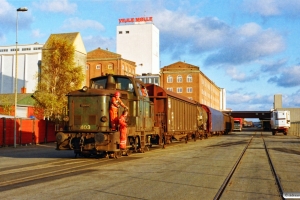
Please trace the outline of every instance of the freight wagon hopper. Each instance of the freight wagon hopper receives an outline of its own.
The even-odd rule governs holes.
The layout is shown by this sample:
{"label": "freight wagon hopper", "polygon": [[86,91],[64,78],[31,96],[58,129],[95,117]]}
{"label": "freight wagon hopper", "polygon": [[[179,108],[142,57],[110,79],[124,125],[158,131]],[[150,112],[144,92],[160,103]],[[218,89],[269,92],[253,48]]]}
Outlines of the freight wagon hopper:
{"label": "freight wagon hopper", "polygon": [[208,116],[206,131],[206,135],[209,136],[216,134],[216,135],[223,134],[225,130],[224,122],[225,124],[224,114],[221,112],[217,110],[207,106],[203,104],[201,104],[202,108],[207,112]]}
{"label": "freight wagon hopper", "polygon": [[234,122],[233,117],[232,117],[227,114],[223,113],[224,117],[224,134],[226,134],[226,135],[231,132],[233,131],[234,126]]}
{"label": "freight wagon hopper", "polygon": [[224,134],[227,134],[233,131],[234,127],[234,118],[228,115],[229,114],[224,114],[223,112],[224,118],[224,125],[225,129]]}
{"label": "freight wagon hopper", "polygon": [[147,89],[150,100],[154,103],[154,123],[155,129],[158,129],[160,133],[160,138],[162,138],[164,144],[172,142],[173,139],[180,141],[184,140],[186,142],[190,139],[194,139],[198,138],[200,133],[198,128],[202,126],[203,121],[206,118],[204,112],[200,118],[199,110],[196,102],[178,94],[167,90],[159,86],[152,84],[146,84]]}
{"label": "freight wagon hopper", "polygon": [[[76,155],[78,154],[88,156],[95,154],[102,154],[106,155],[111,154],[118,156],[122,153],[119,148],[120,140],[120,131],[113,131],[110,122],[109,110],[110,106],[111,98],[118,90],[121,94],[121,99],[125,105],[129,108],[127,134],[127,150],[134,150],[143,152],[145,147],[150,144],[150,137],[155,134],[153,127],[153,105],[149,98],[142,95],[141,88],[143,83],[131,77],[111,75],[91,79],[91,88],[83,87],[83,89],[68,93],[68,126],[66,130],[57,132],[56,137],[58,150],[69,149],[73,149]],[[119,108],[119,117],[124,109]]]}

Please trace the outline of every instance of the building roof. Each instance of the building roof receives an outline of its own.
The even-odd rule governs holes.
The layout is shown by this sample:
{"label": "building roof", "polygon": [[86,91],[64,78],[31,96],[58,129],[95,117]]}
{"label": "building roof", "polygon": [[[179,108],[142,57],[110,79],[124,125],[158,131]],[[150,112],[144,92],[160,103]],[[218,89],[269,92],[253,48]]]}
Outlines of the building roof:
{"label": "building roof", "polygon": [[169,74],[170,73],[175,73],[177,74],[178,72],[182,73],[186,73],[195,72],[199,73],[208,80],[211,84],[215,85],[219,90],[221,88],[218,86],[210,79],[200,70],[200,67],[192,65],[191,64],[180,61],[174,63],[169,65],[162,68],[161,69],[161,73]]}
{"label": "building roof", "polygon": [[167,66],[166,66],[160,69],[163,71],[168,71],[170,69],[186,69],[190,68],[191,69],[200,71],[200,68],[197,66],[191,65],[191,64],[180,61],[176,62]]}
{"label": "building roof", "polygon": [[100,47],[87,53],[87,59],[95,59],[112,58],[121,58],[121,55],[107,50],[101,49]]}
{"label": "building roof", "polygon": [[[18,94],[17,95],[17,105],[32,106],[34,105],[35,101],[35,99],[33,97],[33,93],[20,93]],[[8,105],[6,104],[14,105],[15,99],[15,94],[0,94],[0,105]]]}
{"label": "building roof", "polygon": [[75,48],[75,50],[81,53],[86,54],[86,50],[80,34],[79,32],[75,32],[71,33],[67,33],[51,34],[43,47],[47,49],[49,44],[49,41],[53,38],[57,38],[64,39],[72,43]]}
{"label": "building roof", "polygon": [[123,61],[132,65],[135,65],[135,62],[125,59],[121,58],[121,55],[107,50],[101,49],[100,47],[87,53],[87,61],[96,60],[110,60],[121,59]]}

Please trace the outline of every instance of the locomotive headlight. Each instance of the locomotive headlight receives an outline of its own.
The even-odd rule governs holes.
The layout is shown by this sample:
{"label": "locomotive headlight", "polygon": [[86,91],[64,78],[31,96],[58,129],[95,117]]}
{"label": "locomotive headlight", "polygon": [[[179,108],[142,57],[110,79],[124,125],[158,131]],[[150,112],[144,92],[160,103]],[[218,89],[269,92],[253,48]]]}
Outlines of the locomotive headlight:
{"label": "locomotive headlight", "polygon": [[81,89],[85,92],[89,89],[87,88],[89,87],[85,86]]}
{"label": "locomotive headlight", "polygon": [[105,116],[103,116],[99,119],[103,122],[105,122],[109,119]]}

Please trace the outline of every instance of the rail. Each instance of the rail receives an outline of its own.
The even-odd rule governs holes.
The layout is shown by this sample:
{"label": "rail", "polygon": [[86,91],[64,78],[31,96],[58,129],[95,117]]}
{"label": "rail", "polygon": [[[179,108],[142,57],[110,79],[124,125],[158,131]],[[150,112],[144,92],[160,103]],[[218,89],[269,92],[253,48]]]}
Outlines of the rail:
{"label": "rail", "polygon": [[220,188],[214,198],[214,200],[219,200],[222,195],[223,191],[224,192],[227,185],[235,171],[241,160],[244,154],[247,149],[253,138],[253,135],[242,152],[235,164],[228,175]]}
{"label": "rail", "polygon": [[[240,163],[241,159],[243,158],[244,154],[248,148],[253,138],[253,135],[243,150],[241,154],[236,162],[228,175],[221,186],[214,198],[214,200],[218,200],[220,199],[228,184],[237,167]],[[280,179],[275,169],[270,156],[266,143],[263,137],[262,133],[261,132],[261,137],[263,141],[264,147],[268,160],[271,170],[276,182],[278,190],[280,194],[281,199],[285,199],[283,195],[284,193],[283,188],[281,184]],[[256,136],[256,131],[255,134]]]}
{"label": "rail", "polygon": [[283,199],[285,199],[283,196],[283,192],[284,194],[283,188],[281,184],[280,179],[278,175],[279,174],[277,174],[271,159],[268,148],[267,147],[266,143],[263,137],[262,138],[264,145],[266,153],[268,158],[269,164],[271,168],[273,174],[275,178],[277,186],[278,186],[278,189],[280,193],[281,199],[285,200]]}

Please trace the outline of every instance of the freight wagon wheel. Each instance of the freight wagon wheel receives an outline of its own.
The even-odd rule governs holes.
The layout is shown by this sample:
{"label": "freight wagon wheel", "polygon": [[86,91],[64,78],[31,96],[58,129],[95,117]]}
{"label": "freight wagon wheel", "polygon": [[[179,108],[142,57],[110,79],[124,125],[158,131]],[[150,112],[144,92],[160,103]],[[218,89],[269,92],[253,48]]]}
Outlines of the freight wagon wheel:
{"label": "freight wagon wheel", "polygon": [[86,153],[82,155],[84,156],[82,157],[86,158],[90,158],[91,154],[87,153]]}
{"label": "freight wagon wheel", "polygon": [[135,152],[137,152],[139,150],[140,146],[140,140],[139,136],[136,136],[134,140],[134,145],[133,143],[134,151]]}

